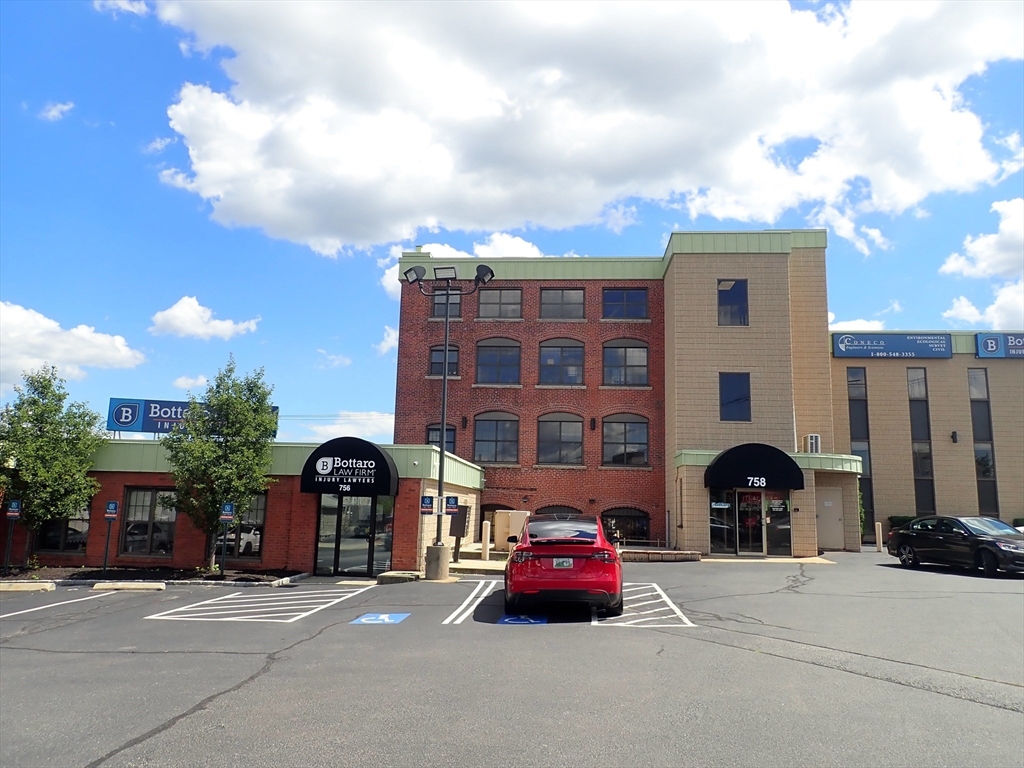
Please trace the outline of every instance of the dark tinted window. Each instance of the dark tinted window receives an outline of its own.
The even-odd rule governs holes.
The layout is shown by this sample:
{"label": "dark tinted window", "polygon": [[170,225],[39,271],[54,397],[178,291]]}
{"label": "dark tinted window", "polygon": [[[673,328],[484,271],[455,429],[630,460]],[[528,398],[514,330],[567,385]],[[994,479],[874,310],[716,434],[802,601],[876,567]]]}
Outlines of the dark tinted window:
{"label": "dark tinted window", "polygon": [[915,483],[915,504],[917,513],[930,513],[935,511],[934,485],[932,480],[928,479],[918,479],[914,481]]}
{"label": "dark tinted window", "polygon": [[[445,317],[445,301],[444,288],[442,292],[433,296],[432,316],[441,318]],[[449,294],[449,317],[461,317],[461,295],[456,293]]]}
{"label": "dark tinted window", "polygon": [[720,395],[720,421],[751,421],[750,385],[750,373],[719,373]]}
{"label": "dark tinted window", "polygon": [[979,506],[980,514],[996,517],[998,516],[998,507],[997,488],[995,479],[985,480],[979,479],[977,483],[978,488]]}
{"label": "dark tinted window", "polygon": [[[441,376],[443,373],[444,347],[432,347],[430,352],[429,375]],[[458,349],[449,346],[448,355],[448,376],[458,376],[459,353]]]}
{"label": "dark tinted window", "polygon": [[498,346],[482,345],[477,347],[477,383],[519,384],[520,379],[520,346]]}
{"label": "dark tinted window", "polygon": [[981,442],[987,442],[992,441],[992,436],[990,412],[990,405],[989,401],[975,400],[971,402],[971,410],[973,434],[974,441]]}
{"label": "dark tinted window", "polygon": [[976,443],[974,447],[975,452],[976,474],[977,478],[982,479],[990,479],[995,477],[995,464],[993,448],[991,443]]}
{"label": "dark tinted window", "polygon": [[608,465],[620,464],[625,465],[648,465],[648,424],[646,420],[629,414],[620,414],[604,418],[603,425],[603,450],[602,463]]}
{"label": "dark tinted window", "polygon": [[910,403],[911,435],[913,440],[930,440],[930,434],[928,402],[925,400],[912,400]]}
{"label": "dark tinted window", "polygon": [[560,539],[571,538],[593,540],[597,539],[597,522],[593,519],[576,519],[567,520],[543,521],[528,521],[527,533],[530,540],[541,539]]}
{"label": "dark tinted window", "polygon": [[644,318],[648,317],[647,300],[647,289],[604,289],[603,294],[603,318],[623,318],[627,319]]}
{"label": "dark tinted window", "polygon": [[481,462],[514,463],[518,462],[518,420],[505,414],[483,414],[474,421],[474,461]]}
{"label": "dark tinted window", "polygon": [[867,440],[869,436],[867,404],[867,400],[849,400],[849,406],[850,420],[851,440]]}
{"label": "dark tinted window", "polygon": [[718,326],[749,326],[748,309],[747,280],[719,279],[718,284]]}
{"label": "dark tinted window", "polygon": [[582,464],[582,446],[583,426],[581,418],[566,414],[542,417],[538,424],[538,464]]}
{"label": "dark tinted window", "polygon": [[867,395],[866,390],[866,369],[861,367],[847,367],[848,391],[848,395],[849,399],[865,399]]}
{"label": "dark tinted window", "polygon": [[521,318],[521,289],[482,289],[479,294],[479,318]]}
{"label": "dark tinted window", "polygon": [[582,344],[568,340],[558,342],[545,342],[540,346],[539,379],[540,384],[563,385],[583,385],[583,378],[584,348]]}
{"label": "dark tinted window", "polygon": [[603,384],[614,386],[646,386],[648,382],[648,348],[640,346],[618,346],[619,342],[614,342],[605,346],[603,350]]}
{"label": "dark tinted window", "polygon": [[[427,428],[427,444],[440,448],[440,425],[432,425]],[[456,431],[455,427],[449,426],[446,430],[445,449],[447,453],[455,453],[455,435]]]}
{"label": "dark tinted window", "polygon": [[933,478],[931,447],[930,442],[923,442],[916,442],[912,443],[913,455],[914,478]]}

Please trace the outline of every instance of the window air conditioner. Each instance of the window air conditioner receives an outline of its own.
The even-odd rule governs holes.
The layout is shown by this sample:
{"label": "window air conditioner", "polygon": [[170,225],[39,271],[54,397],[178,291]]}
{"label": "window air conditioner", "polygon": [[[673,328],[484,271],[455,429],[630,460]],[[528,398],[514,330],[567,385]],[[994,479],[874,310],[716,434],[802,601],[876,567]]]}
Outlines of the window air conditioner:
{"label": "window air conditioner", "polygon": [[821,453],[821,438],[820,434],[807,434],[803,440],[803,452],[808,453]]}

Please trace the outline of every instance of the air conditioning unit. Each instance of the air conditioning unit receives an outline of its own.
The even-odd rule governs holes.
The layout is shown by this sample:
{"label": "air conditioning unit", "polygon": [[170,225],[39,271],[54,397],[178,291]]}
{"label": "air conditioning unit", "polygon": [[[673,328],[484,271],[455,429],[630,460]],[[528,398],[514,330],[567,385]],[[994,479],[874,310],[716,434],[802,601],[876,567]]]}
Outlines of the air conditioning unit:
{"label": "air conditioning unit", "polygon": [[804,436],[803,441],[803,452],[816,454],[821,452],[821,438],[820,434],[809,434]]}

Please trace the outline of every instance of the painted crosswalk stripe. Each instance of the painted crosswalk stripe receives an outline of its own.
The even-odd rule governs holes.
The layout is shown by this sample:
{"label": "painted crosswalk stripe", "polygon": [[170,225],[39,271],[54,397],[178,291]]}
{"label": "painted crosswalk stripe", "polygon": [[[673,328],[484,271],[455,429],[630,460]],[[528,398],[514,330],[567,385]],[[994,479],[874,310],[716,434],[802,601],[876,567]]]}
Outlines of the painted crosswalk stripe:
{"label": "painted crosswalk stripe", "polygon": [[270,594],[255,595],[237,592],[145,617],[149,619],[188,621],[212,621],[292,623],[358,595],[376,586],[372,584],[358,589],[339,589],[300,591],[280,595]]}
{"label": "painted crosswalk stripe", "polygon": [[[657,583],[628,583],[623,585],[623,612],[621,616],[599,618],[596,609],[592,614],[591,624],[595,626],[654,627],[696,627],[671,600]],[[655,605],[659,607],[639,609]]]}
{"label": "painted crosswalk stripe", "polygon": [[473,613],[480,603],[494,591],[500,582],[497,580],[480,580],[477,584],[473,591],[454,612],[441,622],[443,625],[460,624]]}

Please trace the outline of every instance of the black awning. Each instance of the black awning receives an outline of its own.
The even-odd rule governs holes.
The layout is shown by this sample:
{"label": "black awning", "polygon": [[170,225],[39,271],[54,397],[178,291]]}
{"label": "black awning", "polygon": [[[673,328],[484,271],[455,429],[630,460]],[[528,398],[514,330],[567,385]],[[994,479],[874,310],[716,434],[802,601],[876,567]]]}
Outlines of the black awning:
{"label": "black awning", "polygon": [[351,496],[394,496],[397,492],[399,477],[393,458],[376,444],[354,437],[339,437],[331,440],[317,447],[305,461],[300,478],[300,491]]}
{"label": "black awning", "polygon": [[800,490],[804,489],[803,473],[792,457],[776,447],[758,443],[747,443],[725,450],[713,459],[706,469],[704,477],[704,487],[720,489],[755,488]]}

